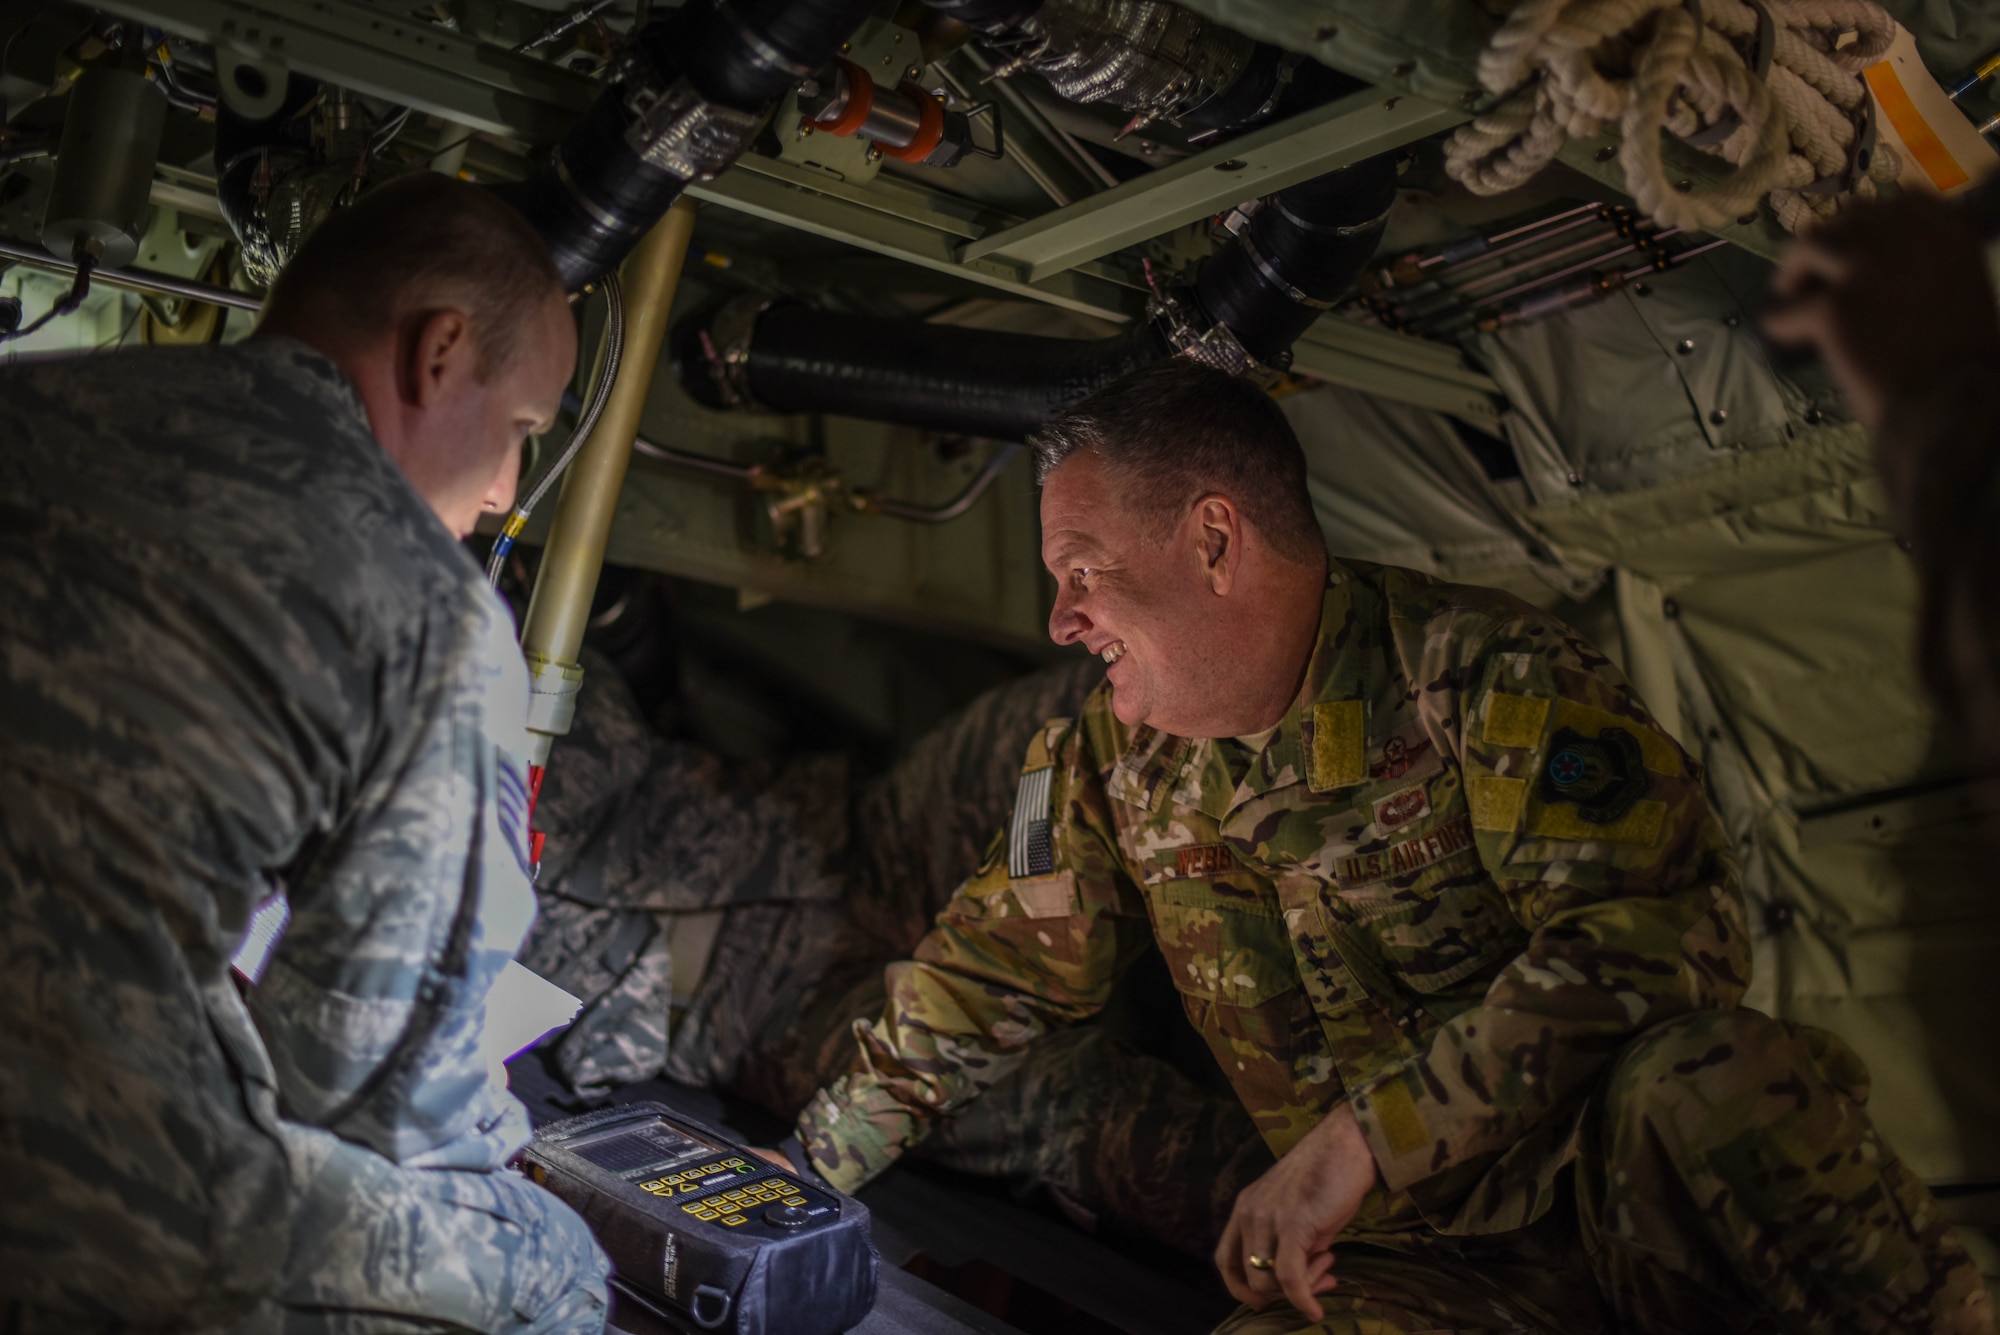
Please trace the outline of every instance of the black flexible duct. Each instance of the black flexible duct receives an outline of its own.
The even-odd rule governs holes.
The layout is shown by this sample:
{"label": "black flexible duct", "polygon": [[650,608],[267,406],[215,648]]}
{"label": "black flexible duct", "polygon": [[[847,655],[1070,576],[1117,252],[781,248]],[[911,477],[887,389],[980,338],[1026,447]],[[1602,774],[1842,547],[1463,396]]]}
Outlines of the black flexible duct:
{"label": "black flexible duct", "polygon": [[[1237,238],[1203,264],[1192,287],[1173,291],[1147,323],[1105,341],[1085,342],[835,314],[795,305],[776,305],[750,318],[737,306],[683,324],[673,338],[683,384],[708,406],[830,413],[1008,440],[1022,440],[1059,408],[1123,373],[1178,351],[1242,375],[1288,367],[1292,342],[1350,285],[1374,250],[1394,194],[1395,154],[1386,154],[1285,189],[1266,200]],[[1220,138],[1330,100],[1362,86],[1347,76],[1208,24],[1165,0],[930,0],[931,7],[972,27],[1068,96],[1175,119],[1201,136]]]}
{"label": "black flexible duct", "polygon": [[1395,154],[1384,154],[1289,188],[1267,199],[1238,238],[1204,262],[1192,286],[1169,294],[1174,314],[1098,341],[1070,340],[832,313],[794,304],[765,309],[737,343],[716,336],[716,317],[685,321],[673,337],[683,385],[709,407],[757,407],[780,412],[817,412],[899,423],[1001,440],[1022,440],[1060,408],[1115,378],[1177,351],[1241,372],[1255,368],[1230,363],[1237,348],[1267,369],[1288,366],[1290,345],[1352,282],[1374,252],[1382,219],[1394,197]]}
{"label": "black flexible duct", "polygon": [[[1022,440],[1063,405],[1172,351],[1161,333],[1149,323],[1100,341],[1070,340],[832,313],[801,305],[780,305],[765,311],[757,320],[746,367],[748,389],[757,406],[780,412],[815,412],[895,422],[998,440]],[[701,370],[700,325],[690,321],[676,336],[685,385],[698,400],[717,408],[731,406],[721,382]]]}
{"label": "black flexible duct", "polygon": [[636,38],[623,76],[559,145],[546,169],[526,182],[500,188],[547,241],[567,285],[574,289],[616,266],[693,180],[714,176],[745,149],[779,97],[808,73],[826,64],[875,7],[871,0],[694,0],[650,23]]}
{"label": "black flexible duct", "polygon": [[1227,327],[1248,354],[1265,365],[1288,364],[1290,346],[1351,285],[1376,248],[1381,236],[1380,222],[1394,200],[1396,154],[1381,155],[1303,182],[1266,198],[1235,243],[1215,253],[1201,266],[1194,285],[1195,298],[1211,323]]}

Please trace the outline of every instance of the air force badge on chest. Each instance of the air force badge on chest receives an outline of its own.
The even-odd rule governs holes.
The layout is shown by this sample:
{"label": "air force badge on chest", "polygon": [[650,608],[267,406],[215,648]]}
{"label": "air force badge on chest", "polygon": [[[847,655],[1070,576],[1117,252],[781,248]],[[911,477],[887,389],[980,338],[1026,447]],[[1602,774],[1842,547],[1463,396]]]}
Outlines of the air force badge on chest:
{"label": "air force badge on chest", "polygon": [[1379,830],[1385,831],[1405,825],[1430,814],[1432,809],[1427,788],[1420,785],[1400,791],[1373,803],[1374,823]]}

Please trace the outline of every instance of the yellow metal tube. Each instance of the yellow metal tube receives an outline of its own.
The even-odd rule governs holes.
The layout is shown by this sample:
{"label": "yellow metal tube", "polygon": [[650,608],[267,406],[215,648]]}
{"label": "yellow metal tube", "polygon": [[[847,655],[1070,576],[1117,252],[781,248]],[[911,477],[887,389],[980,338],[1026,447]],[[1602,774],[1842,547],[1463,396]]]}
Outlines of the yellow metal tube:
{"label": "yellow metal tube", "polygon": [[[624,357],[599,422],[564,476],[522,633],[522,645],[538,695],[559,692],[558,679],[567,679],[571,705],[581,673],[576,664],[632,450],[660,354],[694,224],[696,205],[685,197],[676,203],[623,263],[620,274],[626,310]],[[554,711],[531,708],[538,764],[545,759],[550,739],[568,731],[570,707]]]}

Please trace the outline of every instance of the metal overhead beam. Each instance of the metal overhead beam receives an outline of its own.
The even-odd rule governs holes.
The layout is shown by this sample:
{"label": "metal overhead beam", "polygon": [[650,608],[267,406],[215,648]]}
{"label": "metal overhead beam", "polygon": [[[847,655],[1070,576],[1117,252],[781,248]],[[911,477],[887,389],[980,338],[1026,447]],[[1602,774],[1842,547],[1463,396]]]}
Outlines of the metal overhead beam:
{"label": "metal overhead beam", "polygon": [[1488,376],[1465,367],[1456,350],[1408,336],[1370,329],[1330,317],[1322,317],[1293,347],[1292,371],[1372,395],[1455,416],[1485,431],[1497,434],[1504,401],[1498,384]]}
{"label": "metal overhead beam", "polygon": [[536,142],[554,141],[587,109],[599,90],[591,78],[542,60],[436,26],[338,0],[103,0],[99,8],[199,41],[282,62],[287,68],[489,133]]}
{"label": "metal overhead beam", "polygon": [[[881,179],[861,187],[768,158],[747,157],[720,178],[690,188],[694,197],[1002,293],[1121,323],[1141,316],[1145,297],[1136,275],[1098,261],[1123,248],[1224,208],[1460,123],[1466,114],[1412,97],[1367,91],[1260,130],[1028,222],[1019,222],[968,200],[902,180]],[[108,11],[203,42],[229,46],[279,61],[291,69],[485,132],[532,143],[557,140],[598,95],[601,86],[584,75],[456,33],[347,0],[92,0]],[[1293,366],[1302,373],[1491,426],[1497,419],[1497,385],[1464,367],[1451,350],[1327,318],[1299,340]]]}
{"label": "metal overhead beam", "polygon": [[967,244],[961,259],[1008,263],[1018,268],[1029,282],[1040,280],[1216,212],[1465,122],[1467,111],[1371,88],[1265,127],[1035,219]]}
{"label": "metal overhead beam", "polygon": [[1122,323],[1142,314],[1146,296],[1135,281],[1121,280],[1102,270],[1074,269],[1032,282],[1012,265],[990,261],[963,262],[956,254],[962,238],[956,230],[888,212],[827,191],[807,172],[765,159],[745,160],[717,179],[689,187],[689,193],[698,198],[924,268],[947,273],[1015,296]]}

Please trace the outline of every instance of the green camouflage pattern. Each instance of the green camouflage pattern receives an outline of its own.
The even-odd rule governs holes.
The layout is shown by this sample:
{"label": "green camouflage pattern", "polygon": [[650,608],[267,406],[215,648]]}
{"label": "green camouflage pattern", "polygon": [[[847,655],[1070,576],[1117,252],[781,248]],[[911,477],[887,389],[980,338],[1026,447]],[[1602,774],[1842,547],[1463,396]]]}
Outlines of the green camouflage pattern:
{"label": "green camouflage pattern", "polygon": [[[0,913],[0,1175],[0,1325],[13,1329],[220,1329],[277,1293],[295,1252],[322,1252],[322,1298],[363,1293],[380,1272],[336,1257],[415,1261],[414,1218],[356,1201],[400,1238],[312,1238],[297,1232],[312,1189],[294,1139],[309,1126],[345,1143],[398,1198],[490,1174],[527,1140],[525,1111],[490,1075],[478,1042],[487,988],[524,937],[533,913],[522,839],[526,680],[504,604],[371,435],[359,397],[332,364],[298,344],[272,339],[229,348],[143,352],[10,368],[0,379]],[[227,971],[252,909],[277,886],[287,889],[294,918],[247,1007]],[[589,1241],[576,1217],[555,1206],[536,1242],[487,1255],[509,1270],[484,1281],[533,1292],[542,1245],[562,1275]]]}
{"label": "green camouflage pattern", "polygon": [[[591,656],[575,724],[551,767],[535,819],[550,838],[537,891],[542,906],[522,961],[585,1000],[580,1020],[549,1045],[559,1073],[581,1093],[667,1073],[687,1083],[729,1090],[789,1119],[851,1062],[854,1022],[881,1013],[884,966],[913,950],[967,872],[978,864],[1013,800],[1021,738],[1051,713],[1074,712],[1103,676],[1094,659],[1065,664],[989,691],[923,739],[887,773],[850,792],[845,775],[824,757],[768,775],[656,735],[607,661]],[[1019,1071],[918,1149],[929,1161],[1010,1182],[1023,1195],[1048,1197],[1085,1228],[1145,1236],[1205,1258],[1220,1235],[1236,1192],[1270,1166],[1271,1156],[1240,1104],[1089,1026],[1040,1043]],[[726,905],[719,938],[690,1008],[670,1027],[675,981],[666,941],[675,913]],[[820,899],[828,867],[840,866],[838,903]],[[744,849],[819,849],[751,859]],[[775,874],[743,889],[760,866]]]}
{"label": "green camouflage pattern", "polygon": [[[1100,664],[1077,662],[991,691],[917,744],[890,772],[856,788],[839,756],[808,756],[779,766],[727,765],[710,751],[656,733],[607,659],[585,651],[586,682],[571,731],[549,768],[534,820],[548,838],[536,890],[541,910],[522,953],[522,963],[584,1000],[584,1011],[552,1046],[557,1071],[572,1088],[587,1094],[665,1074],[689,1084],[732,1089],[791,1116],[823,1081],[811,1059],[800,1061],[804,1033],[822,1031],[824,1001],[911,951],[981,854],[1011,798],[1021,735],[1050,712],[1076,708],[1101,676]],[[668,941],[677,916],[712,910],[725,914],[713,951],[699,980],[675,979]]]}
{"label": "green camouflage pattern", "polygon": [[1283,1302],[1261,1311],[1240,1308],[1217,1335],[1382,1335],[1450,1330],[1534,1331],[1554,1335],[1682,1335],[1686,1332],[1830,1331],[1991,1333],[1991,1297],[1928,1193],[1880,1139],[1866,1116],[1867,1075],[1857,1057],[1831,1034],[1741,1010],[1710,1010],[1658,1025],[1625,1049],[1590,1100],[1576,1173],[1559,1184],[1555,1208],[1529,1228],[1492,1236],[1353,1230],[1334,1246],[1340,1287],[1323,1298],[1326,1318],[1313,1323]]}
{"label": "green camouflage pattern", "polygon": [[[1511,598],[1388,568],[1334,563],[1317,643],[1296,704],[1265,738],[1191,740],[1118,724],[1101,690],[1076,720],[1054,719],[1031,740],[1022,774],[1048,776],[1047,808],[1014,812],[1009,833],[1046,815],[1049,864],[1019,866],[1020,839],[1002,839],[909,960],[890,966],[883,1014],[863,1027],[854,1068],[813,1099],[798,1126],[819,1168],[851,1191],[1015,1071],[1045,1034],[1096,1013],[1126,963],[1157,940],[1190,1017],[1274,1153],[1281,1155],[1337,1103],[1350,1104],[1379,1164],[1383,1184],[1354,1227],[1374,1234],[1474,1237],[1517,1233],[1547,1215],[1587,1133],[1587,1108],[1623,1048],[1666,1022],[1734,1007],[1751,970],[1737,870],[1692,761],[1648,716],[1613,665],[1565,626]],[[1837,1226],[1859,1240],[1863,1221],[1848,1210]]]}

